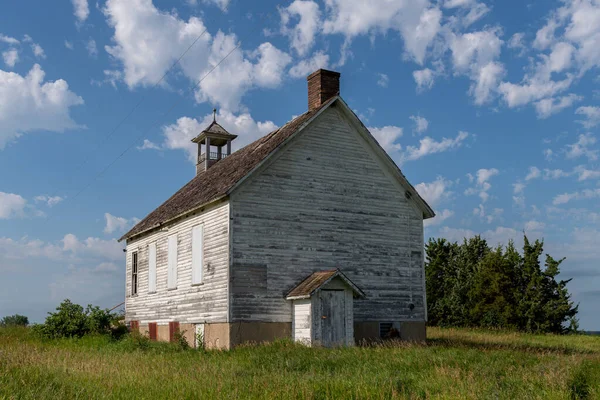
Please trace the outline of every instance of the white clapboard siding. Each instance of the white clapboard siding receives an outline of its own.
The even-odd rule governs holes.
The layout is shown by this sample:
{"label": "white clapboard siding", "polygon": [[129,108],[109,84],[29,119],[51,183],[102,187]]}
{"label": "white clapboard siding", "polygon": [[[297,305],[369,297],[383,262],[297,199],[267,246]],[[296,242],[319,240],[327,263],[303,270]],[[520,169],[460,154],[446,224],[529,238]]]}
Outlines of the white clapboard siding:
{"label": "white clapboard siding", "polygon": [[202,283],[203,257],[203,243],[204,239],[203,236],[204,234],[203,225],[198,225],[193,227],[192,232],[192,284],[198,284]]}
{"label": "white clapboard siding", "polygon": [[178,242],[177,233],[168,236],[168,272],[167,289],[177,289],[178,255]]}
{"label": "white clapboard siding", "polygon": [[153,242],[149,244],[149,256],[148,289],[148,293],[152,293],[156,292],[156,244],[157,243]]}
{"label": "white clapboard siding", "polygon": [[292,324],[293,340],[307,345],[311,344],[312,319],[311,314],[312,304],[310,299],[293,300],[293,317]]}
{"label": "white clapboard siding", "polygon": [[[191,216],[165,228],[129,242],[127,246],[126,320],[138,320],[142,324],[149,322],[164,324],[174,320],[183,323],[202,323],[227,322],[227,298],[229,255],[229,204],[224,202]],[[192,227],[203,224],[204,230],[204,259],[202,285],[192,285]],[[176,234],[178,255],[177,260],[177,289],[167,290],[168,270],[168,236]],[[148,293],[149,277],[149,243],[156,243],[156,293]],[[131,255],[132,251],[138,251],[139,288],[137,296],[130,296],[131,280]]]}
{"label": "white clapboard siding", "polygon": [[[314,271],[339,267],[368,297],[354,301],[354,321],[391,321],[424,320],[423,216],[412,200],[406,198],[404,189],[389,173],[363,138],[340,111],[331,108],[326,110],[274,157],[230,196],[232,220],[232,254],[231,273],[234,280],[237,274],[250,277],[243,289],[231,291],[231,320],[292,322],[292,303],[285,300],[285,294]],[[408,306],[413,303],[413,312]]]}

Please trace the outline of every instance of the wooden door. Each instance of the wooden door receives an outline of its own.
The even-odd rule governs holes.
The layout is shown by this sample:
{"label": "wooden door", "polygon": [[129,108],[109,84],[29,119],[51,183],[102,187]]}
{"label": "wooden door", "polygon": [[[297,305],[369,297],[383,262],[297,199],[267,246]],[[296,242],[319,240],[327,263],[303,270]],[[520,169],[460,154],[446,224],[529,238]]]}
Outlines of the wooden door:
{"label": "wooden door", "polygon": [[345,291],[343,290],[320,290],[320,297],[321,319],[321,329],[322,345],[326,347],[340,346],[345,344]]}

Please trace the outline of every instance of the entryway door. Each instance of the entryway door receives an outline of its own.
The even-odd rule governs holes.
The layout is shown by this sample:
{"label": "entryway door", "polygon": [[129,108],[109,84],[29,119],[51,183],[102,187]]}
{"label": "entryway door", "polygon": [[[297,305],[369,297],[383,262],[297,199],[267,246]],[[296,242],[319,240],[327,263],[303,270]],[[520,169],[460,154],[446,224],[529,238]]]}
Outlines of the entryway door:
{"label": "entryway door", "polygon": [[345,344],[346,308],[345,300],[346,296],[344,290],[328,290],[324,289],[320,291],[321,325],[322,345],[326,347],[331,347],[340,346]]}

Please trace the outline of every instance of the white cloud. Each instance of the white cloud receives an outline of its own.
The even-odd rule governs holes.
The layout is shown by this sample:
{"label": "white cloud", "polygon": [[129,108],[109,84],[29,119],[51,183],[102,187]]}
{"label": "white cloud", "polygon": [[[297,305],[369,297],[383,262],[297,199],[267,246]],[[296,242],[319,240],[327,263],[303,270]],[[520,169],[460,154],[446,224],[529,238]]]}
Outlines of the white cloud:
{"label": "white cloud", "polygon": [[31,46],[33,52],[35,56],[35,57],[45,59],[46,57],[45,53],[43,49],[39,44],[35,43],[34,42]]}
{"label": "white cloud", "polygon": [[441,11],[427,0],[400,0],[392,2],[388,0],[376,0],[369,2],[337,0],[325,0],[327,15],[324,22],[323,31],[327,34],[344,34],[347,43],[357,36],[383,34],[390,30],[397,30],[403,39],[405,53],[419,64],[422,64],[426,56],[426,52],[434,40],[441,28],[440,23],[442,16]]}
{"label": "white cloud", "polygon": [[[482,237],[488,241],[490,245],[495,246],[500,244],[507,245],[509,240],[517,240],[522,241],[522,234],[514,229],[506,227],[498,226],[493,230],[489,230],[479,233]],[[437,236],[446,238],[448,240],[462,242],[463,239],[467,238],[471,238],[478,234],[474,231],[466,229],[443,227],[439,229]]]}
{"label": "white cloud", "polygon": [[499,84],[499,90],[507,104],[511,108],[525,105],[531,102],[552,96],[567,89],[572,84],[572,76],[560,81],[554,81],[537,76],[531,77],[526,76],[521,84],[515,84],[507,82],[503,82]]}
{"label": "white cloud", "polygon": [[63,132],[68,129],[73,129],[81,127],[70,118],[70,107],[83,104],[83,99],[70,91],[67,82],[61,79],[51,82],[43,82],[45,73],[36,63],[26,76],[0,70],[0,151],[4,148],[7,144],[25,133],[40,130]]}
{"label": "white cloud", "polygon": [[48,207],[52,207],[57,204],[64,200],[64,198],[60,196],[56,196],[40,195],[41,196],[37,196],[33,199],[37,202],[40,202],[45,203]]}
{"label": "white cloud", "polygon": [[137,146],[136,148],[139,150],[160,150],[161,148],[160,146],[151,141],[147,139],[144,139],[142,146]]}
{"label": "white cloud", "polygon": [[526,185],[522,183],[517,183],[513,184],[513,193],[515,194],[519,194],[523,193],[524,189],[525,189]]}
{"label": "white cloud", "polygon": [[[189,161],[196,164],[197,150],[197,145],[191,142],[191,139],[195,137],[211,123],[213,118],[212,114],[208,114],[200,121],[194,118],[184,117],[179,118],[176,123],[163,127],[163,131],[164,141],[161,148],[175,150],[184,150]],[[232,142],[232,152],[240,148],[276,129],[276,125],[272,121],[260,122],[256,121],[247,113],[242,113],[237,115],[225,110],[220,110],[217,115],[217,122],[221,125],[229,132],[233,134],[237,134],[238,138]]]}
{"label": "white cloud", "polygon": [[600,107],[588,106],[583,106],[576,109],[576,114],[585,116],[585,120],[577,121],[585,127],[589,129],[594,127],[600,123]]}
{"label": "white cloud", "polygon": [[526,232],[529,231],[543,231],[546,225],[545,223],[534,220],[530,220],[525,223],[525,227],[524,228]]}
{"label": "white cloud", "polygon": [[473,79],[474,81],[470,87],[469,93],[475,97],[475,104],[480,105],[487,103],[492,99],[492,94],[496,92],[499,84],[499,82],[505,73],[504,67],[501,63],[495,62],[491,62],[478,70]]}
{"label": "white cloud", "polygon": [[327,68],[329,61],[329,55],[328,55],[322,51],[317,51],[319,52],[315,52],[311,58],[302,60],[297,64],[290,69],[289,72],[290,76],[297,78],[303,78],[307,76],[311,73],[321,68]]}
{"label": "white cloud", "polygon": [[200,81],[195,96],[198,102],[210,101],[232,111],[238,110],[242,96],[251,88],[274,88],[281,82],[285,66],[291,61],[289,55],[277,49],[269,43],[263,43],[256,50],[245,53],[239,48],[238,40],[235,34],[225,34],[219,30],[213,37],[208,33],[204,24],[198,17],[190,17],[187,22],[179,18],[176,14],[163,12],[157,9],[150,0],[108,0],[103,10],[110,26],[114,29],[113,46],[105,46],[106,51],[122,65],[122,78],[129,88],[154,85],[166,72],[192,43],[198,39],[193,49],[178,63],[185,77],[195,83]]}
{"label": "white cloud", "polygon": [[122,246],[114,239],[106,240],[89,236],[86,240],[80,240],[73,234],[66,234],[62,241],[62,250],[71,254],[77,257],[98,257],[107,258],[112,260],[119,261],[123,259]]}
{"label": "white cloud", "polygon": [[444,209],[440,212],[438,214],[437,212],[435,217],[433,218],[427,219],[423,221],[424,227],[436,226],[441,224],[445,221],[450,218],[454,215],[454,211],[448,209]]}
{"label": "white cloud", "polygon": [[439,142],[429,137],[425,137],[420,140],[419,147],[407,146],[402,156],[402,161],[407,161],[416,160],[430,154],[441,153],[453,149],[461,147],[465,139],[470,135],[466,132],[460,131],[456,138],[444,138]]}
{"label": "white cloud", "polygon": [[425,68],[425,69],[413,71],[413,77],[417,85],[417,91],[422,91],[427,90],[432,88],[435,80],[434,76],[434,72],[429,68]]}
{"label": "white cloud", "polygon": [[558,22],[552,18],[548,20],[547,24],[536,32],[536,37],[533,43],[534,48],[541,50],[547,49],[555,40],[554,33],[558,26]]}
{"label": "white cloud", "polygon": [[551,149],[548,148],[543,150],[544,158],[548,161],[552,161],[553,157],[554,157],[554,153],[552,149]]}
{"label": "white cloud", "polygon": [[543,119],[547,118],[551,115],[556,113],[568,107],[571,107],[574,103],[583,99],[583,97],[574,94],[570,94],[565,96],[554,98],[549,98],[543,99],[535,103],[535,107],[537,112],[538,117]]}
{"label": "white cloud", "polygon": [[104,213],[106,224],[104,229],[104,233],[109,234],[116,232],[122,232],[129,228],[135,224],[140,221],[139,219],[134,217],[129,219],[121,217],[114,216],[109,213]]}
{"label": "white cloud", "polygon": [[401,127],[393,126],[385,126],[380,128],[374,127],[369,127],[368,129],[378,142],[387,152],[391,152],[401,150],[401,145],[397,141],[403,134],[403,130]]}
{"label": "white cloud", "polygon": [[586,134],[580,134],[577,141],[573,144],[566,146],[566,157],[569,159],[575,159],[584,156],[591,160],[598,160],[598,150],[593,150],[589,148],[596,143],[596,138],[590,133]]}
{"label": "white cloud", "polygon": [[33,240],[26,237],[19,240],[15,240],[7,237],[0,237],[0,269],[10,262],[16,260],[28,258],[37,258],[41,257],[53,260],[60,260],[63,256],[62,247],[46,243],[40,240]]}
{"label": "white cloud", "polygon": [[[489,196],[488,192],[492,187],[489,181],[492,177],[499,174],[499,170],[495,168],[489,169],[479,169],[476,173],[476,183],[475,187],[470,188],[465,191],[465,195],[471,195],[478,194],[484,204],[488,200]],[[474,181],[474,177],[470,175],[470,181]]]}
{"label": "white cloud", "polygon": [[9,50],[2,52],[3,61],[8,67],[13,68],[15,65],[19,60],[19,55],[18,50],[14,49],[9,49]]}
{"label": "white cloud", "polygon": [[525,34],[521,32],[519,32],[512,35],[507,44],[508,48],[515,49],[521,51],[525,50],[525,44],[523,43]]}
{"label": "white cloud", "polygon": [[415,126],[414,131],[419,134],[421,134],[425,132],[428,128],[429,122],[426,118],[419,116],[412,115],[409,117],[415,124]]}
{"label": "white cloud", "polygon": [[[281,19],[281,32],[289,37],[291,42],[291,46],[300,57],[306,55],[314,43],[315,37],[319,29],[320,21],[320,12],[318,4],[313,1],[295,0],[286,8],[280,8],[279,11]],[[299,17],[299,20],[295,27],[288,27],[290,20],[295,17]]]}
{"label": "white cloud", "polygon": [[575,192],[569,193],[564,193],[553,198],[553,204],[556,205],[565,204],[572,200],[590,199],[595,198],[600,198],[600,188],[598,189],[586,189],[582,191]]}
{"label": "white cloud", "polygon": [[0,42],[2,42],[6,43],[10,45],[16,45],[20,44],[20,41],[15,38],[4,35],[0,33]]}
{"label": "white cloud", "polygon": [[74,48],[74,47],[73,43],[67,40],[65,40],[64,43],[65,47],[70,50],[73,50]]}
{"label": "white cloud", "polygon": [[[215,5],[221,9],[222,11],[226,12],[229,4],[230,0],[202,0],[203,3],[207,4],[211,4]],[[198,5],[199,1],[197,0],[186,0],[187,3],[192,6]]]}
{"label": "white cloud", "polygon": [[21,196],[16,194],[10,193],[0,192],[0,219],[8,219],[16,217],[23,217],[25,214],[25,208],[27,201]]}
{"label": "white cloud", "polygon": [[377,85],[384,88],[387,88],[389,83],[389,76],[383,73],[379,73],[377,74],[378,76]]}
{"label": "white cloud", "polygon": [[89,15],[89,11],[88,0],[72,0],[72,2],[74,9],[74,14],[76,18],[78,23],[81,24],[87,19]]}
{"label": "white cloud", "polygon": [[580,165],[574,168],[574,173],[578,174],[578,181],[582,181],[590,179],[600,179],[600,170],[590,170],[585,168],[585,167]]}
{"label": "white cloud", "polygon": [[447,189],[452,185],[452,182],[446,180],[442,177],[438,177],[435,181],[428,183],[423,182],[416,185],[415,188],[421,197],[432,207],[436,207],[445,200],[449,198],[453,193]]}
{"label": "white cloud", "polygon": [[530,167],[527,175],[525,178],[526,181],[533,180],[531,179],[536,179],[541,177],[541,172],[539,168],[535,167]]}
{"label": "white cloud", "polygon": [[557,179],[570,176],[571,174],[560,169],[552,169],[554,170],[548,169],[544,169],[544,179],[546,180],[553,179]]}
{"label": "white cloud", "polygon": [[88,38],[90,39],[86,42],[86,46],[85,46],[89,56],[93,58],[96,58],[98,54],[97,46],[95,40],[92,38]]}

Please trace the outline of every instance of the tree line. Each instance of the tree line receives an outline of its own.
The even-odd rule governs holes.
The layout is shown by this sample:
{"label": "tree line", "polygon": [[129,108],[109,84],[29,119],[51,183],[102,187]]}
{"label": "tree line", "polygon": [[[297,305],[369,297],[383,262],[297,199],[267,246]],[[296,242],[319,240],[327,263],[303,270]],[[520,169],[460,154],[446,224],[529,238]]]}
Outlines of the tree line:
{"label": "tree line", "polygon": [[543,268],[540,261],[543,254],[543,241],[537,240],[532,244],[525,235],[522,254],[517,251],[511,240],[506,247],[500,246],[493,248],[480,235],[459,243],[440,239],[430,239],[426,245],[426,260],[425,264],[428,318],[428,325],[459,327],[480,327],[510,329],[529,332],[562,333],[577,331],[578,323],[576,316],[579,305],[575,305],[567,288],[568,280],[557,279],[563,259],[555,259],[546,253]]}

